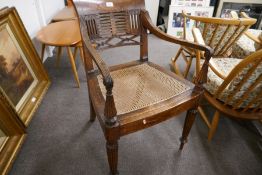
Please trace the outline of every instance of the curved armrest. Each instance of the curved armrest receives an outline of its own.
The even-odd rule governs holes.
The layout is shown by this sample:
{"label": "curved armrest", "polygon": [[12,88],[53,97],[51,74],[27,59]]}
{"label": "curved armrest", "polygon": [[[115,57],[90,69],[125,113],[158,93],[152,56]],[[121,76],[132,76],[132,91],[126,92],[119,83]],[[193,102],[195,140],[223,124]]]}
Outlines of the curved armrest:
{"label": "curved armrest", "polygon": [[262,45],[262,42],[258,36],[256,36],[250,32],[249,31],[245,31],[245,35],[250,39],[257,43]]}
{"label": "curved armrest", "polygon": [[87,49],[88,54],[95,63],[99,70],[103,78],[103,83],[105,86],[107,90],[113,88],[113,80],[110,74],[110,72],[108,66],[106,64],[95,49],[94,48],[89,40],[85,37],[83,40],[83,45],[85,49]]}
{"label": "curved armrest", "polygon": [[142,25],[156,36],[164,40],[181,45],[195,49],[202,50],[200,51],[205,51],[205,54],[207,57],[213,53],[213,51],[210,47],[203,45],[202,45],[188,41],[181,39],[168,35],[160,30],[155,26],[154,25],[150,18],[150,17],[147,11],[142,9],[141,14]]}
{"label": "curved armrest", "polygon": [[[258,37],[254,35],[250,32],[247,30],[247,32],[246,30],[244,34],[248,37],[248,38],[261,45],[262,45],[262,41],[261,38]],[[245,12],[241,12],[240,15],[242,18],[250,18]]]}
{"label": "curved armrest", "polygon": [[194,81],[197,86],[203,86],[201,85],[207,81],[208,64],[212,54],[213,54],[213,49],[207,46],[195,43],[181,39],[168,35],[160,30],[156,27],[154,25],[152,22],[148,13],[146,10],[142,10],[141,12],[141,16],[140,16],[143,27],[147,29],[151,32],[156,36],[164,40],[174,43],[184,46],[194,49],[201,50],[199,51],[204,51],[204,55],[205,61],[199,73],[195,79]]}
{"label": "curved armrest", "polygon": [[106,64],[94,48],[89,40],[88,36],[87,36],[83,38],[83,45],[85,52],[84,56],[88,56],[94,61],[98,68],[103,78],[103,83],[106,88],[107,92],[106,93],[106,97],[104,113],[105,117],[106,120],[105,120],[108,125],[111,126],[115,125],[117,123],[117,119],[116,117],[117,113],[116,109],[113,95],[112,91],[113,87],[113,80],[110,74],[110,72]]}

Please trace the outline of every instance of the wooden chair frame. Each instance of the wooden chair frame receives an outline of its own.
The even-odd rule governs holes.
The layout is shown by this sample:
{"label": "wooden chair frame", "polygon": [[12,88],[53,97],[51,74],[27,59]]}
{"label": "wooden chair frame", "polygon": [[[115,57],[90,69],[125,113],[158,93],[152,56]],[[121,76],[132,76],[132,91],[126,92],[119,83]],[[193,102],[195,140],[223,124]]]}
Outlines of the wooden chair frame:
{"label": "wooden chair frame", "polygon": [[[215,28],[209,41],[210,42],[205,44],[210,47],[215,50],[214,51],[213,57],[229,57],[231,52],[230,53],[230,49],[232,46],[247,29],[256,22],[256,19],[250,18],[234,18],[230,19],[218,18],[214,18],[195,16],[188,15],[184,10],[182,13],[184,20],[183,38],[186,39],[187,34],[186,31],[186,21],[189,19],[195,21],[196,28],[197,26],[198,28],[200,24],[204,25],[202,33],[203,38],[205,39],[207,35],[208,27],[211,25],[215,25]],[[189,70],[191,66],[193,58],[196,57],[196,51],[186,47],[180,47],[179,51],[178,52],[175,57],[171,59],[171,64],[175,73],[186,78],[188,76]],[[186,63],[186,68],[184,72],[182,74],[182,72],[179,68],[176,63],[176,62],[181,54],[183,59]],[[217,34],[218,33],[221,26],[226,26],[226,29],[221,36],[218,43],[214,45],[214,39]],[[228,42],[225,42],[227,39],[226,37],[228,33],[232,28],[233,27],[235,27],[234,31],[235,31],[228,39]]]}
{"label": "wooden chair frame", "polygon": [[[262,45],[262,39],[260,38],[259,38],[248,31],[247,30],[244,34],[250,39],[259,44]],[[248,19],[250,19],[250,18],[245,12],[241,12],[240,15],[240,17]],[[234,16],[232,17],[238,19],[239,18],[237,13],[235,11],[231,11],[231,15]]]}
{"label": "wooden chair frame", "polygon": [[[221,112],[230,117],[238,119],[255,120],[262,120],[262,101],[256,108],[251,106],[259,101],[262,97],[262,92],[255,97],[250,101],[246,107],[242,108],[241,105],[243,101],[247,99],[249,95],[258,85],[262,83],[262,74],[258,77],[252,85],[250,85],[243,95],[235,101],[234,105],[230,105],[234,97],[237,93],[243,86],[248,80],[254,71],[257,67],[262,61],[262,49],[248,56],[244,59],[230,72],[228,76],[225,77],[220,74],[218,70],[214,69],[209,63],[209,66],[214,73],[219,77],[224,80],[223,82],[217,90],[214,95],[205,90],[204,97],[216,110],[211,122],[209,120],[202,107],[200,105],[198,108],[200,115],[207,125],[209,129],[208,138],[209,142],[212,138],[217,128]],[[254,63],[250,69],[242,79],[240,83],[235,87],[233,92],[228,96],[225,102],[218,99],[218,98],[232,81],[237,77],[239,73],[245,69],[247,65],[251,65],[249,64]],[[193,28],[193,35],[197,43],[205,44],[198,28]],[[196,63],[197,71],[200,70],[200,63],[201,55],[200,51],[197,51]]]}
{"label": "wooden chair frame", "polygon": [[[84,2],[82,1],[74,0],[74,5],[78,15],[82,37],[82,42],[84,54],[85,67],[89,94],[90,106],[90,121],[94,121],[97,117],[104,132],[106,144],[107,153],[111,174],[118,174],[117,168],[118,154],[118,140],[123,136],[152,126],[168,119],[184,111],[188,110],[185,121],[181,141],[180,149],[182,149],[186,141],[196,115],[198,104],[203,92],[202,84],[206,81],[208,63],[213,51],[208,47],[173,37],[164,33],[154,26],[149,16],[148,12],[144,10],[144,0],[132,0],[121,1],[111,0],[110,2],[105,0],[98,5],[88,0]],[[137,110],[124,114],[118,114],[115,104],[113,92],[114,83],[110,72],[142,64],[146,64],[190,86],[190,90],[171,99]],[[198,49],[204,52],[204,57],[206,60],[196,79],[196,86],[170,72],[148,61],[148,45],[147,30],[161,39],[190,48]],[[102,59],[96,50],[121,46],[127,45],[140,45],[140,59],[132,62],[121,65],[117,65],[109,68]],[[101,28],[97,29],[96,18],[102,19],[106,28],[109,24],[105,25],[105,19],[109,19],[110,23],[114,23],[116,19],[110,17],[117,15],[117,19],[123,18],[120,14],[130,15],[127,19],[133,20],[124,34],[118,34],[123,28],[122,23],[110,26],[113,34],[108,37],[108,30]],[[102,76],[106,91],[105,99],[99,89],[97,75]],[[115,37],[123,41],[112,44],[109,42]],[[114,3],[114,7],[104,7],[108,3]],[[136,36],[140,36],[140,41],[133,40]],[[105,34],[105,39],[101,42],[96,42],[102,39]],[[94,69],[94,63],[98,69]],[[131,37],[124,37],[131,34]],[[130,42],[125,43],[126,39]]]}

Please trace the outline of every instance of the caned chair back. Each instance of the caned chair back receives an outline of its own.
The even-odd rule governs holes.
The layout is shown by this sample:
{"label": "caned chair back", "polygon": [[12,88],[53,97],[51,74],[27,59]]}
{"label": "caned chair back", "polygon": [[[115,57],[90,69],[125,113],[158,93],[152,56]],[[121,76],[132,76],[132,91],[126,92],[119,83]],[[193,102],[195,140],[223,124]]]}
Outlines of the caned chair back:
{"label": "caned chair back", "polygon": [[74,0],[75,7],[78,13],[80,22],[80,26],[83,39],[88,38],[90,39],[91,43],[95,45],[97,49],[104,49],[121,46],[128,45],[138,45],[141,43],[135,39],[140,35],[140,19],[139,21],[140,10],[144,8],[144,0],[121,0],[123,1],[115,0],[101,0],[97,1],[91,0]]}
{"label": "caned chair back", "polygon": [[[250,28],[250,26],[256,23],[256,19],[250,18],[249,19],[245,18],[234,19],[212,18],[207,17],[193,16],[189,15],[184,12],[183,11],[184,22],[186,23],[187,19],[194,20],[195,24],[196,27],[200,29],[202,35],[206,45],[214,49],[214,53],[213,56],[216,57],[222,57],[229,56],[231,52],[231,50],[230,50],[232,46],[246,30]],[[184,38],[186,38],[186,24],[184,26]]]}
{"label": "caned chair back", "polygon": [[[257,112],[262,113],[262,50],[260,50],[242,60],[230,73],[225,79],[224,81],[217,90],[214,95],[215,98],[223,99],[226,105],[230,105],[236,110],[241,110],[242,112],[246,112],[251,110],[251,112]],[[226,91],[226,93],[223,92]]]}

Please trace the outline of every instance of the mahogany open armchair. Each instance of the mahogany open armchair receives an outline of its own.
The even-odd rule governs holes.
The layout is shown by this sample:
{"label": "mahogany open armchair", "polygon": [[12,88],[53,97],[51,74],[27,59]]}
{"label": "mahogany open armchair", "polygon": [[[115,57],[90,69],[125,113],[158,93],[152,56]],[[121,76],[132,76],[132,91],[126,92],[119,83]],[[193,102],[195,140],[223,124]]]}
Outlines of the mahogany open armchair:
{"label": "mahogany open armchair", "polygon": [[[194,39],[191,30],[187,29],[186,21],[190,20],[194,21],[196,27],[200,29],[204,42],[205,40],[205,45],[210,47],[214,50],[213,57],[230,57],[232,52],[232,47],[235,42],[243,35],[245,31],[249,29],[252,25],[256,23],[256,19],[252,18],[230,18],[224,19],[226,18],[204,17],[188,15],[184,10],[182,13],[184,19],[184,23],[183,38],[190,41],[194,41]],[[175,57],[171,61],[171,65],[175,73],[186,78],[188,75],[190,68],[192,64],[192,60],[196,57],[196,52],[194,49],[183,46],[181,46],[178,52]],[[184,60],[186,64],[185,69],[181,69],[181,66],[178,66],[177,62],[181,55],[183,60]],[[213,70],[212,63],[210,64],[210,65]]]}
{"label": "mahogany open armchair", "polygon": [[[199,101],[203,94],[202,83],[206,81],[207,67],[212,52],[209,47],[168,36],[153,25],[147,11],[144,10],[144,0],[102,0],[98,1],[90,0],[74,0],[74,6],[78,14],[82,38],[82,41],[90,104],[90,120],[93,121],[97,117],[103,130],[106,141],[106,146],[109,166],[112,174],[118,174],[117,168],[118,154],[118,141],[120,137],[152,126],[168,119],[184,111],[188,111],[186,117],[182,134],[180,149],[182,149],[194,121]],[[148,37],[147,30],[150,30],[153,34],[162,39],[167,41],[203,51],[206,59],[204,65],[196,79],[196,85],[166,70],[159,66],[148,61]],[[128,45],[136,45],[140,46],[140,59],[129,63],[118,65],[108,68],[97,51],[99,50]],[[97,68],[92,65],[95,64]],[[140,40],[135,39],[138,37]]]}

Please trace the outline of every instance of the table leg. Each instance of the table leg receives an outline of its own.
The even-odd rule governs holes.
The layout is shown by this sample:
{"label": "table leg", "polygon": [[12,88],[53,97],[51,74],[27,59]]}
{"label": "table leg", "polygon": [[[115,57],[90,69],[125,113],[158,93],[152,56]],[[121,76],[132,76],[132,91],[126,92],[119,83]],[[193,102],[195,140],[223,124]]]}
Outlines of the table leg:
{"label": "table leg", "polygon": [[74,49],[74,55],[73,53],[74,56],[75,61],[76,59],[78,47],[76,45]]}
{"label": "table leg", "polygon": [[56,67],[59,67],[61,55],[62,51],[62,47],[60,46],[58,46],[58,50],[56,63]]}
{"label": "table leg", "polygon": [[80,87],[80,84],[77,72],[75,63],[75,59],[74,58],[71,50],[70,47],[67,47],[67,49],[70,61],[74,75],[75,79],[77,83],[78,87]]}
{"label": "table leg", "polygon": [[44,43],[42,44],[41,57],[41,61],[43,62],[45,50],[46,45]]}

